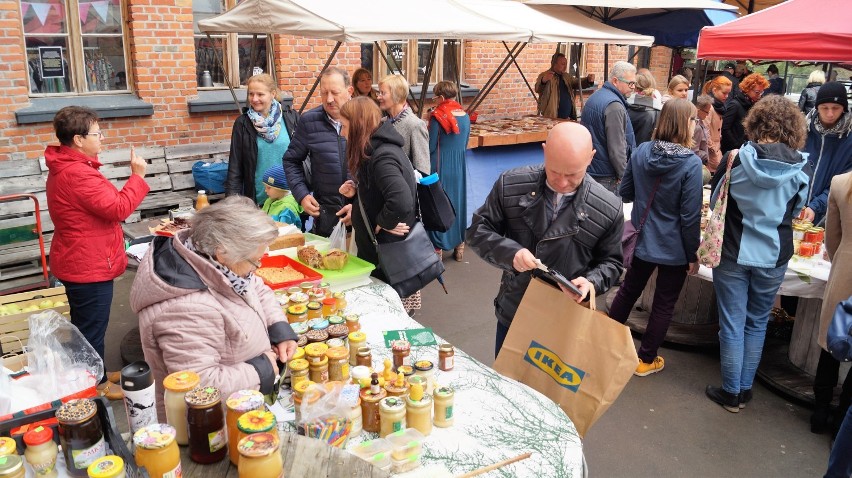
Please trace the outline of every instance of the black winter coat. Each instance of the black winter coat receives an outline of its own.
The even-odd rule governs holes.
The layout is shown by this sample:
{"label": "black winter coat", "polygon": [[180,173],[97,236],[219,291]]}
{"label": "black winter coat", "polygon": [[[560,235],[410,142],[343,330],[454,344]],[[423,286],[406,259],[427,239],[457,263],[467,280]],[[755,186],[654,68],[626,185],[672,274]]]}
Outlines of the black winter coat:
{"label": "black winter coat", "polygon": [[[247,108],[243,108],[243,113],[235,120],[232,130],[229,158],[229,165],[225,188],[226,195],[242,195],[248,197],[254,201],[256,196],[255,181],[258,151],[257,142],[257,133],[247,114]],[[282,116],[287,133],[292,139],[299,117],[298,113],[289,106],[282,105]]]}
{"label": "black winter coat", "polygon": [[807,115],[814,108],[817,94],[822,84],[814,82],[812,83],[808,83],[806,87],[802,92],[799,99],[798,104],[801,111]]}
{"label": "black winter coat", "polygon": [[652,107],[644,104],[634,103],[628,105],[627,111],[634,130],[636,144],[638,145],[645,142],[650,141],[658,119],[660,112]]}
{"label": "black winter coat", "polygon": [[[416,182],[411,162],[402,150],[404,142],[402,137],[394,128],[390,121],[386,119],[372,136],[370,142],[370,158],[362,164],[357,174],[357,194],[363,204],[369,224],[364,223],[358,200],[353,201],[352,221],[358,250],[358,257],[374,264],[378,264],[378,256],[367,229],[375,233],[376,224],[383,228],[376,236],[377,242],[384,243],[401,241],[405,237],[390,234],[384,229],[394,229],[401,221],[410,226],[414,225],[416,214]],[[378,267],[372,274],[381,279],[386,280]]]}
{"label": "black winter coat", "polygon": [[550,226],[546,226],[547,206],[544,199],[545,177],[543,164],[517,168],[504,172],[494,185],[485,202],[473,215],[471,226],[467,229],[465,239],[471,249],[489,263],[503,270],[499,291],[494,303],[498,320],[506,326],[510,325],[532,276],[531,272],[518,273],[513,267],[514,255],[522,248],[528,249],[545,264],[560,272],[570,279],[583,276],[593,284],[597,294],[604,294],[617,280],[623,272],[621,243],[624,221],[621,201],[587,174],[570,204],[561,212]]}
{"label": "black winter coat", "polygon": [[723,154],[731,150],[740,148],[748,139],[744,130],[743,122],[748,112],[754,104],[742,91],[737,91],[729,100],[726,105],[726,110],[724,115],[721,136],[721,150]]}

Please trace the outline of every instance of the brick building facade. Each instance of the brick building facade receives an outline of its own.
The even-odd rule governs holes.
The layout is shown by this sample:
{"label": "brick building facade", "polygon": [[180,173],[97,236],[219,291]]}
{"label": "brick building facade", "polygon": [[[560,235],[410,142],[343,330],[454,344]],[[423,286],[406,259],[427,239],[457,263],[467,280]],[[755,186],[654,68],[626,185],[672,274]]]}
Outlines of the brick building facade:
{"label": "brick building facade", "polygon": [[[51,121],[53,112],[68,104],[92,105],[102,114],[101,126],[106,135],[105,150],[131,146],[167,146],[208,142],[228,139],[236,114],[233,102],[224,101],[221,108],[193,108],[193,103],[216,90],[200,89],[196,64],[197,36],[193,32],[193,0],[34,0],[0,2],[0,86],[4,93],[0,98],[0,160],[37,159],[43,154],[45,145],[55,142]],[[65,67],[89,76],[91,54],[100,56],[104,50],[98,23],[105,22],[109,15],[118,15],[111,21],[121,34],[110,40],[124,49],[125,72],[109,77],[110,84],[127,80],[121,91],[79,91],[66,94],[33,93],[33,62],[43,61],[50,49],[39,50],[33,44],[64,44],[63,54],[74,57],[73,48],[83,51],[78,62]],[[282,92],[293,96],[295,106],[300,105],[334,45],[331,41],[276,35],[274,39],[274,65]],[[512,66],[478,109],[481,118],[514,117],[535,112],[535,103],[517,69]],[[501,42],[463,41],[462,82],[480,88],[506,55]],[[536,44],[528,46],[517,59],[529,83],[548,66],[555,44]],[[603,45],[587,45],[583,58],[583,71],[595,74],[598,84],[603,80]],[[649,64],[663,89],[668,72],[671,50],[659,47],[651,49]],[[333,64],[352,71],[361,66],[362,50],[360,44],[343,44]],[[66,23],[76,19],[83,28],[60,33],[44,31],[54,15],[64,15],[76,6],[80,17],[65,17]],[[628,47],[610,46],[609,63],[628,57]],[[315,93],[308,106],[319,104]]]}

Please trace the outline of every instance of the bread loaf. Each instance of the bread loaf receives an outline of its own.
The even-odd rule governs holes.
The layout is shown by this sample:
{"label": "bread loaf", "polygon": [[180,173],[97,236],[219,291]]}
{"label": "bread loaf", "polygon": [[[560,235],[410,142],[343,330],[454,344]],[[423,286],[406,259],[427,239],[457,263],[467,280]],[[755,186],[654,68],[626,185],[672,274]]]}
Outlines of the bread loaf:
{"label": "bread loaf", "polygon": [[305,243],[305,238],[304,234],[300,233],[295,233],[293,234],[288,234],[280,236],[270,244],[269,249],[274,250],[282,249],[292,247],[303,246]]}

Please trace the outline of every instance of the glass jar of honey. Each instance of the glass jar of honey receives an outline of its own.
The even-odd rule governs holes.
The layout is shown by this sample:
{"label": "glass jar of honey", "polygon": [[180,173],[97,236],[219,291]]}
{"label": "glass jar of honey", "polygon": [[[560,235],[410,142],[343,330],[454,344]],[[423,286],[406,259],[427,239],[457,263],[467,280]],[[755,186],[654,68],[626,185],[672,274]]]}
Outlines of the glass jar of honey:
{"label": "glass jar of honey", "polygon": [[5,478],[25,478],[25,470],[22,458],[15,454],[0,456],[0,477]]}
{"label": "glass jar of honey", "polygon": [[221,397],[219,389],[212,387],[198,387],[186,393],[188,434],[190,458],[197,463],[207,464],[221,461],[227,454],[227,448],[228,438],[226,432],[225,419],[221,404]]}
{"label": "glass jar of honey", "polygon": [[292,355],[291,360],[300,359],[305,359],[305,352],[303,347],[297,347],[296,351],[295,351],[293,357]]}
{"label": "glass jar of honey", "polygon": [[312,343],[305,346],[305,350],[306,358],[309,363],[315,363],[321,361],[325,354],[328,349],[327,345],[323,343]]}
{"label": "glass jar of honey", "polygon": [[166,422],[176,429],[176,441],[178,445],[188,445],[188,438],[186,418],[186,412],[187,408],[185,400],[185,396],[188,391],[192,390],[198,386],[200,382],[200,378],[197,373],[189,371],[179,371],[169,375],[164,379],[163,384],[165,390],[164,395],[164,401],[166,416]]}
{"label": "glass jar of honey", "polygon": [[87,474],[89,478],[125,478],[126,476],[124,460],[120,457],[115,455],[107,455],[96,460],[88,467]]}
{"label": "glass jar of honey", "polygon": [[366,333],[358,331],[348,333],[349,361],[350,365],[354,366],[359,364],[357,362],[358,349],[366,344]]}
{"label": "glass jar of honey", "polygon": [[345,347],[337,347],[333,348],[329,348],[326,353],[326,356],[328,360],[328,379],[331,381],[337,381],[341,382],[349,380],[349,355]]}
{"label": "glass jar of honey", "polygon": [[454,365],[454,349],[452,345],[447,343],[439,345],[439,358],[438,362],[439,362],[438,368],[442,371],[449,371],[453,369]]}
{"label": "glass jar of honey", "polygon": [[310,328],[307,321],[302,322],[297,322],[291,323],[291,327],[296,335],[302,335],[306,333]]}
{"label": "glass jar of honey", "polygon": [[106,444],[100,420],[97,415],[97,407],[94,401],[87,399],[75,399],[67,402],[58,409],[55,415],[59,423],[59,432],[61,445],[68,473],[72,476],[79,477],[86,477],[89,466],[96,460],[106,455]]}
{"label": "glass jar of honey", "polygon": [[360,320],[360,316],[356,314],[348,314],[344,316],[345,322],[350,332],[358,331],[361,330]]}
{"label": "glass jar of honey", "polygon": [[322,312],[325,317],[336,315],[338,310],[337,301],[334,297],[325,297],[322,301]]}
{"label": "glass jar of honey", "polygon": [[0,437],[0,456],[17,455],[17,445],[14,439],[7,437]]}
{"label": "glass jar of honey", "polygon": [[362,347],[358,347],[356,359],[356,365],[361,366],[372,367],[372,357],[371,348],[364,346],[360,346]]}
{"label": "glass jar of honey", "polygon": [[307,316],[308,320],[319,318],[323,316],[322,304],[316,301],[312,301],[307,303],[306,308],[307,306]]}
{"label": "glass jar of honey", "polygon": [[298,424],[301,420],[301,403],[305,393],[307,389],[314,385],[316,383],[309,380],[299,382],[298,384],[292,386],[293,392],[293,398],[295,414],[295,423]]}
{"label": "glass jar of honey", "polygon": [[381,417],[380,412],[380,404],[381,400],[387,397],[387,393],[383,389],[379,389],[377,394],[371,393],[369,389],[362,389],[360,393],[362,416],[362,427],[364,431],[376,433],[380,432]]}
{"label": "glass jar of honey", "polygon": [[385,397],[380,402],[380,427],[379,436],[383,438],[392,433],[402,430],[406,428],[406,407],[404,399],[400,397]]}
{"label": "glass jar of honey", "polygon": [[172,478],[182,476],[182,471],[178,446],[175,441],[176,433],[174,427],[167,424],[152,424],[144,427],[136,432],[133,436],[133,443],[135,447],[135,461],[138,466],[146,468],[151,478]]}
{"label": "glass jar of honey", "polygon": [[329,361],[327,357],[323,356],[318,362],[310,362],[309,367],[309,377],[311,381],[318,383],[326,383],[329,379],[329,369],[328,367]]}
{"label": "glass jar of honey", "polygon": [[416,361],[414,365],[415,372],[415,376],[422,376],[426,382],[425,394],[431,395],[434,389],[436,383],[434,366],[432,362],[427,360],[423,360],[421,361]]}
{"label": "glass jar of honey", "polygon": [[[42,478],[54,478],[58,476],[58,472],[56,468],[56,463],[58,455],[58,448],[53,439],[54,435],[52,428],[42,426],[38,426],[25,432],[23,436],[23,440],[26,446],[24,454],[27,461],[33,469],[37,477]],[[11,441],[14,447],[15,441],[7,437],[2,437]],[[13,448],[13,454],[16,454]]]}
{"label": "glass jar of honey", "polygon": [[336,300],[337,304],[337,314],[343,314],[348,304],[346,300],[346,296],[344,292],[332,292],[332,297]]}
{"label": "glass jar of honey", "polygon": [[444,428],[452,426],[454,421],[454,389],[448,386],[439,386],[435,391],[433,395],[434,409],[434,425],[438,427]]}
{"label": "glass jar of honey", "polygon": [[291,379],[291,387],[296,387],[300,382],[309,380],[309,362],[304,359],[294,359],[289,362],[288,367],[290,371]]}
{"label": "glass jar of honey", "polygon": [[262,393],[255,390],[241,390],[231,394],[225,402],[226,408],[226,422],[228,438],[229,456],[232,463],[236,465],[239,458],[239,454],[237,450],[238,436],[238,432],[237,424],[238,418],[246,412],[265,409],[265,401]]}
{"label": "glass jar of honey", "polygon": [[327,330],[329,335],[329,339],[339,339],[343,342],[344,346],[348,346],[347,342],[349,331],[347,326],[341,323],[339,324],[330,324]]}
{"label": "glass jar of honey", "polygon": [[271,433],[277,433],[277,420],[273,412],[266,410],[255,410],[245,413],[238,419],[236,428],[238,432],[237,437],[238,442],[247,436],[256,433],[266,432]]}
{"label": "glass jar of honey", "polygon": [[393,367],[395,371],[401,366],[406,365],[410,365],[410,343],[405,340],[396,340],[392,342],[393,362]]}
{"label": "glass jar of honey", "polygon": [[425,436],[430,435],[432,430],[432,413],[433,405],[431,396],[425,393],[423,387],[419,384],[412,384],[409,395],[405,398],[406,404],[406,423],[408,427],[415,428]]}
{"label": "glass jar of honey", "polygon": [[305,335],[308,343],[318,343],[327,341],[329,337],[327,330],[323,329],[313,329],[307,331]]}
{"label": "glass jar of honey", "polygon": [[274,433],[257,433],[249,435],[240,440],[238,444],[239,457],[238,472],[239,478],[284,478],[283,460],[279,449],[280,445],[278,435]]}
{"label": "glass jar of honey", "polygon": [[288,322],[293,323],[300,322],[304,322],[308,320],[308,309],[306,304],[294,304],[287,307],[286,315]]}

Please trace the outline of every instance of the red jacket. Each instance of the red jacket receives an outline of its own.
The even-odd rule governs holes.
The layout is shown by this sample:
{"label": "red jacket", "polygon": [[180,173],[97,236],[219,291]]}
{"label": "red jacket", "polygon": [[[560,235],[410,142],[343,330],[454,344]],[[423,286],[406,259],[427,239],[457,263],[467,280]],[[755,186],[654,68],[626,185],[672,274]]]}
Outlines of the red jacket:
{"label": "red jacket", "polygon": [[49,170],[46,186],[49,213],[55,229],[50,252],[50,269],[57,278],[63,281],[86,283],[108,281],[122,274],[128,265],[120,222],[127,218],[140,204],[149,190],[149,186],[140,176],[132,174],[120,192],[98,170],[101,164],[96,157],[90,157],[67,146],[47,146],[45,153],[46,164]]}

